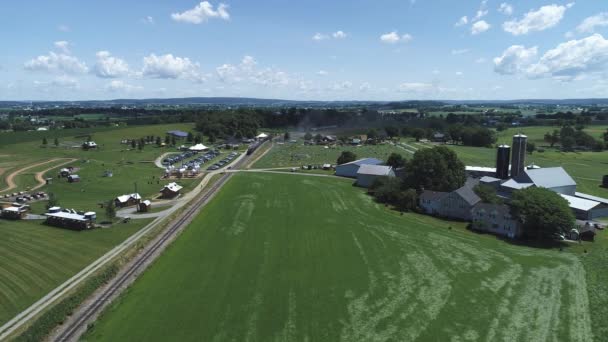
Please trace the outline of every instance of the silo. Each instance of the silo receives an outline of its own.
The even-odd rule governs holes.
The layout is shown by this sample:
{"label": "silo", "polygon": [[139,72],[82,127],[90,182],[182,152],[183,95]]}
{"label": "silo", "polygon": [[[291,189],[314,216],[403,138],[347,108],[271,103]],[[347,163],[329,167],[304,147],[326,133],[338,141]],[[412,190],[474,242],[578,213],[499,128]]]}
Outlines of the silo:
{"label": "silo", "polygon": [[497,150],[496,169],[496,178],[503,179],[508,179],[509,177],[510,150],[510,146],[506,145],[500,145]]}
{"label": "silo", "polygon": [[512,151],[511,162],[511,177],[517,177],[524,173],[525,167],[525,162],[527,142],[527,136],[522,134],[518,134],[513,137]]}

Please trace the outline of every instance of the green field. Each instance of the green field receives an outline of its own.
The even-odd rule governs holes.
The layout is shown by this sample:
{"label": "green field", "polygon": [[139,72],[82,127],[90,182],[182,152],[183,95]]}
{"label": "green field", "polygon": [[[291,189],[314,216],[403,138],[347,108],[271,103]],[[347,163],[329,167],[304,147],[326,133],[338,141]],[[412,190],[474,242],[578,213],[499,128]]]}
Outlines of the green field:
{"label": "green field", "polygon": [[79,232],[49,227],[35,221],[14,221],[0,220],[0,324],[4,323],[72,276],[116,245],[137,231],[151,220],[139,220],[126,224],[120,224],[108,229],[101,229]]}
{"label": "green field", "polygon": [[350,151],[355,153],[358,158],[363,158],[374,157],[385,161],[391,153],[394,152],[405,154],[403,150],[389,144],[356,146],[339,146],[326,148],[323,146],[305,146],[301,140],[298,143],[275,144],[267,154],[253,165],[254,168],[298,167],[304,165],[336,164],[339,155],[344,151]]}
{"label": "green field", "polygon": [[593,341],[592,327],[601,329],[603,316],[594,316],[590,308],[581,249],[594,247],[589,243],[565,252],[516,246],[491,236],[474,234],[464,229],[464,224],[443,221],[415,214],[398,215],[375,203],[360,189],[353,187],[349,181],[299,175],[259,174],[237,174],[191,225],[95,325],[85,340],[123,341],[413,341]]}

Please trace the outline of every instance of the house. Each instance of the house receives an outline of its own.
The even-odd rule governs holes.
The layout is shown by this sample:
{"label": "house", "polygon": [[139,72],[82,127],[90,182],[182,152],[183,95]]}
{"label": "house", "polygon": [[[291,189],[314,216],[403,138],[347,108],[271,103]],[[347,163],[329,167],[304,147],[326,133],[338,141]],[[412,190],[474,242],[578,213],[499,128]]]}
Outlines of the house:
{"label": "house", "polygon": [[352,140],[351,138],[350,144],[352,145],[356,145],[354,146],[360,145],[362,141],[360,141],[362,140],[358,138],[354,138]]}
{"label": "house", "polygon": [[167,134],[176,138],[183,139],[183,138],[187,138],[188,134],[189,133],[177,130],[170,130],[172,131],[168,131]]}
{"label": "house", "polygon": [[357,173],[362,165],[379,165],[383,164],[383,161],[373,158],[366,158],[364,159],[360,159],[352,162],[346,163],[336,166],[336,170],[335,174],[338,176],[352,178],[357,178]]}
{"label": "house", "polygon": [[114,201],[115,202],[115,206],[121,208],[131,206],[138,204],[141,200],[141,196],[137,193],[131,193],[133,194],[128,194],[116,197]]}
{"label": "house", "polygon": [[173,182],[164,186],[160,191],[162,195],[163,198],[173,198],[179,195],[180,191],[183,187],[174,182]]}
{"label": "house", "polygon": [[357,172],[357,178],[356,185],[362,187],[369,188],[373,184],[375,180],[381,177],[395,177],[395,174],[391,166],[376,165],[364,164],[360,166]]}
{"label": "house", "polygon": [[432,138],[431,138],[433,142],[439,142],[444,143],[446,142],[446,138],[445,134],[438,132],[437,132],[433,134]]}
{"label": "house", "polygon": [[49,225],[74,230],[85,230],[93,228],[94,222],[96,218],[96,213],[94,212],[79,213],[72,209],[73,210],[68,209],[60,210],[60,208],[50,208],[55,209],[45,214],[46,218],[45,223]]}
{"label": "house", "polygon": [[12,204],[14,205],[1,209],[1,212],[0,217],[7,219],[15,220],[22,219],[26,216],[27,213],[30,209],[29,205],[22,205]]}
{"label": "house", "polygon": [[81,179],[79,175],[69,175],[67,178],[68,182],[71,183],[75,183],[80,182]]}
{"label": "house", "polygon": [[442,217],[470,221],[471,219],[471,210],[477,203],[481,202],[481,198],[475,193],[473,189],[480,181],[469,178],[464,186],[454,191],[448,193],[442,192],[434,192],[424,191],[420,197],[420,205],[425,212]]}
{"label": "house", "polygon": [[66,168],[61,168],[63,169],[60,169],[59,173],[60,177],[67,177],[71,174],[71,170],[70,170]]}
{"label": "house", "polygon": [[92,149],[97,148],[97,144],[93,141],[88,141],[84,143],[83,144],[83,148],[86,149]]}
{"label": "house", "polygon": [[151,201],[149,200],[144,200],[138,204],[138,209],[137,207],[138,212],[148,212],[151,207]]}
{"label": "house", "polygon": [[596,234],[596,228],[592,225],[587,222],[583,225],[579,225],[578,228],[579,235],[579,239],[585,241],[589,241],[593,242],[595,238]]}
{"label": "house", "polygon": [[511,214],[510,209],[507,205],[501,204],[501,205],[485,203],[478,203],[473,208],[471,212],[472,220],[472,228],[473,230],[486,232],[510,238],[516,238],[522,236],[522,230],[520,222]]}
{"label": "house", "polygon": [[323,136],[321,140],[323,144],[331,144],[336,142],[337,141],[336,137],[328,135],[324,136]]}

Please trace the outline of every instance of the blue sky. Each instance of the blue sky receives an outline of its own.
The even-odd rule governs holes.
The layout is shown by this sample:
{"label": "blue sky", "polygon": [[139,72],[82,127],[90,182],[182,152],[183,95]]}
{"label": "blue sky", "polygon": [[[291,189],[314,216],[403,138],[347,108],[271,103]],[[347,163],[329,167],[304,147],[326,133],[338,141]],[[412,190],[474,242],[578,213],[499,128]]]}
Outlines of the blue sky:
{"label": "blue sky", "polygon": [[562,98],[608,97],[608,3],[599,0],[563,1],[514,0],[380,0],[292,1],[284,0],[168,1],[81,1],[69,0],[37,1],[1,2],[0,38],[4,47],[0,56],[0,100],[66,100],[201,96],[230,96],[325,100],[479,99]]}

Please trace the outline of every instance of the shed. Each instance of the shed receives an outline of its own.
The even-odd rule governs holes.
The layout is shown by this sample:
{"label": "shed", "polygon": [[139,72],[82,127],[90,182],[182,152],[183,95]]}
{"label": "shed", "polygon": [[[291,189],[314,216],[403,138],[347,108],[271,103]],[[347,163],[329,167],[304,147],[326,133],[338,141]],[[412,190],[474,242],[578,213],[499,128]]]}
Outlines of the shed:
{"label": "shed", "polygon": [[137,193],[133,193],[131,194],[127,194],[116,197],[114,201],[115,201],[115,206],[120,208],[125,207],[132,206],[138,204],[141,200],[141,196]]}
{"label": "shed", "polygon": [[600,217],[604,217],[608,216],[608,203],[604,203],[587,198],[578,197],[562,194],[559,195],[567,200],[571,209],[574,213],[577,219],[584,220],[592,220]]}
{"label": "shed", "polygon": [[62,168],[61,170],[60,168],[59,175],[62,177],[67,177],[71,174],[71,170],[70,170],[67,168]]}
{"label": "shed", "polygon": [[67,178],[69,183],[73,183],[80,182],[81,179],[79,175],[69,175]]}
{"label": "shed", "polygon": [[381,177],[396,177],[392,167],[388,166],[377,165],[363,164],[359,169],[357,173],[357,186],[369,188],[373,184],[375,180]]}
{"label": "shed", "polygon": [[97,144],[93,141],[88,141],[84,143],[83,146],[84,149],[90,149],[97,148]]}
{"label": "shed", "polygon": [[178,184],[174,182],[173,182],[164,186],[160,191],[162,195],[163,198],[171,198],[175,197],[180,194],[180,192],[183,187]]}
{"label": "shed", "polygon": [[151,207],[151,201],[149,200],[144,200],[138,204],[138,212],[148,212]]}
{"label": "shed", "polygon": [[355,178],[357,177],[357,173],[362,165],[382,165],[383,161],[373,158],[364,158],[366,159],[361,159],[351,162],[343,164],[336,166],[336,175],[342,177]]}

